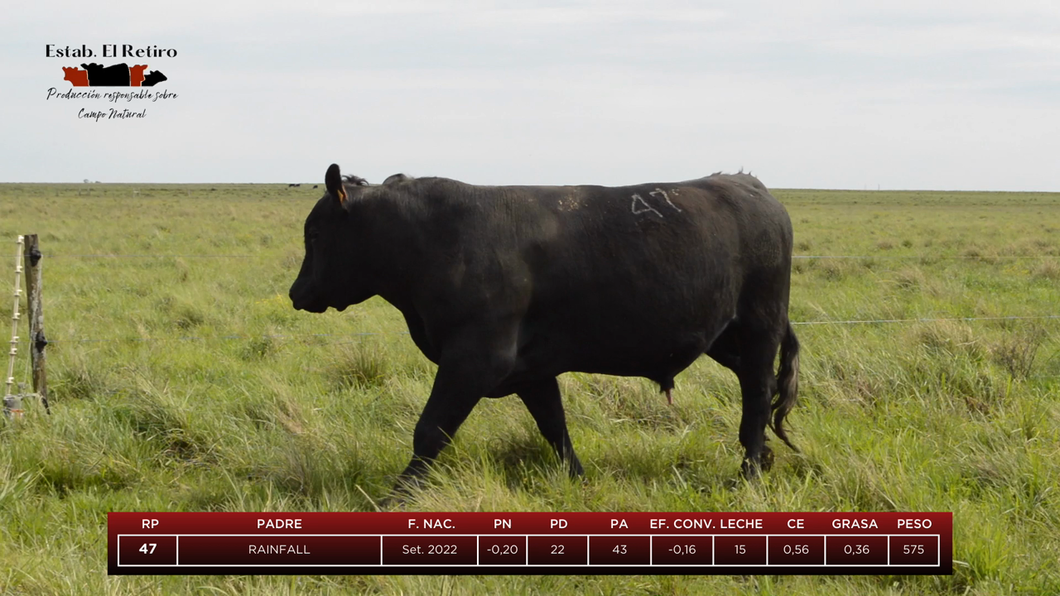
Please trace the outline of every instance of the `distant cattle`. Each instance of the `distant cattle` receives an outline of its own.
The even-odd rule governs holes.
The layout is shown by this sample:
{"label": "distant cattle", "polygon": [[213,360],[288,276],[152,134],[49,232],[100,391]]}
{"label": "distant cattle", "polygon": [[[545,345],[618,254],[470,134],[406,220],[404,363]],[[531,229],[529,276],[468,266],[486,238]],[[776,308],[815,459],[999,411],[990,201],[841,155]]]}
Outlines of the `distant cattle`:
{"label": "distant cattle", "polygon": [[[767,426],[791,447],[783,423],[796,401],[799,344],[788,317],[793,228],[785,209],[754,176],[718,174],[688,181],[627,186],[474,186],[443,178],[391,179],[375,187],[357,177],[343,177],[334,163],[325,175],[326,191],[304,223],[305,258],[289,293],[294,308],[319,313],[331,307],[342,310],[378,294],[402,313],[414,343],[438,368],[427,403],[414,430],[412,459],[398,481],[399,492],[417,483],[481,398],[518,394],[546,438],[575,476],[583,474],[567,429],[557,376],[568,371],[646,377],[670,397],[678,374],[704,353],[734,372],[740,381],[743,411],[738,436],[744,448],[743,474],[752,478],[773,463],[764,432]],[[779,371],[773,370],[779,350]]]}
{"label": "distant cattle", "polygon": [[290,183],[289,185],[288,183],[288,188],[300,187],[300,183]]}

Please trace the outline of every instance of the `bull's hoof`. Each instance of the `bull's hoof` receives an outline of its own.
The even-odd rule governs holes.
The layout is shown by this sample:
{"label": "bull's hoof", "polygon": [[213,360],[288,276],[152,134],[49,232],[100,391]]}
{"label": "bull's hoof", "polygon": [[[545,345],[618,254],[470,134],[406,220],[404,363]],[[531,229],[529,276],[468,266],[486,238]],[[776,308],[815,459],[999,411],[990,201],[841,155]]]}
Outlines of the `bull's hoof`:
{"label": "bull's hoof", "polygon": [[408,495],[400,495],[392,493],[380,501],[376,505],[379,510],[389,510],[404,511],[407,504]]}
{"label": "bull's hoof", "polygon": [[381,500],[377,505],[380,509],[393,509],[404,510],[411,497],[423,487],[424,481],[420,476],[401,476],[398,480],[388,496]]}
{"label": "bull's hoof", "polygon": [[585,473],[584,469],[581,464],[576,458],[571,463],[569,467],[569,477],[573,480],[585,480]]}
{"label": "bull's hoof", "polygon": [[741,469],[743,477],[748,480],[755,480],[762,472],[767,472],[771,469],[774,462],[774,455],[772,451],[769,447],[765,447],[760,455],[756,458],[745,458]]}

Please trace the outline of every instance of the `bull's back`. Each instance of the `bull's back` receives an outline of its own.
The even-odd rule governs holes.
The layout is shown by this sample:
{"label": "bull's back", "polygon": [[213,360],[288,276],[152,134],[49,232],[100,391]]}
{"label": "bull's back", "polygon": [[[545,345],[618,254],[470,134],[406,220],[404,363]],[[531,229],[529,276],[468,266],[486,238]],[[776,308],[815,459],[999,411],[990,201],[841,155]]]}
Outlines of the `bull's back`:
{"label": "bull's back", "polygon": [[[518,320],[520,368],[549,375],[571,370],[654,377],[679,370],[704,351],[733,317],[748,275],[761,267],[763,259],[777,259],[786,249],[790,256],[790,224],[783,209],[754,178],[739,175],[711,177],[675,183],[658,183],[621,187],[577,186],[553,187],[491,187],[449,186],[444,196],[430,198],[445,217],[459,219],[458,248],[441,252],[434,269],[458,269],[460,282],[431,290],[437,294],[451,292],[449,304],[462,303],[499,319]],[[767,256],[763,257],[762,245],[772,245]],[[465,281],[478,280],[472,289]]]}
{"label": "bull's back", "polygon": [[589,290],[622,287],[624,297],[669,295],[674,307],[682,298],[690,303],[750,269],[784,265],[783,252],[790,254],[791,232],[786,212],[758,180],[746,174],[722,175],[675,183],[655,183],[623,187],[551,187],[537,199],[525,218],[533,223],[527,236],[514,238],[514,249],[526,255],[538,280],[547,284],[561,280],[570,288]]}
{"label": "bull's back", "polygon": [[746,225],[772,209],[769,196],[718,193],[711,179],[678,183],[650,184],[616,188],[594,187],[567,187],[544,194],[534,210],[547,222],[518,243],[531,272],[531,299],[523,323],[523,342],[529,357],[554,362],[562,360],[565,369],[652,377],[674,360],[684,361],[702,353],[733,316],[750,265],[745,259],[755,232]]}

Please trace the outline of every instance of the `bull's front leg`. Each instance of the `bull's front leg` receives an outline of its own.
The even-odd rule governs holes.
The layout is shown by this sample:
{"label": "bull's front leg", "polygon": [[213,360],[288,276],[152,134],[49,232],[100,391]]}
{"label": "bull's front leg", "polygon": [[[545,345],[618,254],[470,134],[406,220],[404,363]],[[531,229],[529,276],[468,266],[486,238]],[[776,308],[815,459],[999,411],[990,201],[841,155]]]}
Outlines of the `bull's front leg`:
{"label": "bull's front leg", "polygon": [[451,441],[460,426],[466,419],[481,397],[468,388],[462,387],[456,382],[446,382],[447,375],[440,369],[430,396],[414,430],[412,459],[400,476],[394,493],[406,494],[420,485],[430,465]]}
{"label": "bull's front leg", "polygon": [[473,336],[469,340],[455,345],[441,360],[431,393],[414,430],[412,459],[398,479],[391,500],[401,500],[422,483],[430,465],[450,442],[477,403],[511,371],[515,354],[514,345],[492,342],[493,348],[483,350],[483,345],[491,345]]}

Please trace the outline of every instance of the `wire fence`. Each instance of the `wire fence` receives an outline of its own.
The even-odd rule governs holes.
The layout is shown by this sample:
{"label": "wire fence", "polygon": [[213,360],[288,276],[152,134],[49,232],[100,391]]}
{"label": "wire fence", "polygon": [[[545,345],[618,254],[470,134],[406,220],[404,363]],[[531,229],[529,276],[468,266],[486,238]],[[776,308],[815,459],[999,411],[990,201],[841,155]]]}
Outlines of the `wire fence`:
{"label": "wire fence", "polygon": [[1052,259],[1060,258],[1060,255],[1040,255],[1036,256],[1016,255],[995,255],[985,254],[983,255],[951,255],[947,256],[935,255],[793,255],[792,259],[850,259],[854,260],[861,259],[902,260],[967,260],[978,261],[1001,260],[1019,260]]}
{"label": "wire fence", "polygon": [[[129,336],[104,338],[50,338],[48,342],[56,344],[71,344],[120,342],[141,343],[187,342],[202,341],[293,340],[317,338],[360,338],[376,336],[408,336],[408,331],[396,332],[305,333],[301,334],[223,334],[204,336],[138,337]],[[928,317],[873,319],[828,319],[790,322],[794,326],[851,326],[907,324],[945,322],[1059,321],[1060,315],[1010,315],[1005,316],[955,317]],[[792,259],[839,260],[950,260],[973,261],[1058,259],[1060,255],[1039,255],[1035,256],[1017,255],[919,255],[793,255]],[[233,259],[278,258],[276,254],[173,254],[169,253],[139,254],[98,253],[94,254],[60,254],[47,254],[49,259],[165,259],[170,258],[193,259]],[[17,343],[30,343],[23,339]],[[1054,375],[1043,378],[1060,378]]]}
{"label": "wire fence", "polygon": [[[378,336],[409,335],[407,331],[402,332],[366,332],[332,333],[278,334],[229,334],[206,336],[137,337],[132,336],[104,338],[71,338],[49,339],[49,344],[122,342],[139,343],[209,341],[235,341],[260,339],[281,340],[293,340],[311,338],[355,337]],[[28,343],[28,341],[20,339],[18,343]]]}
{"label": "wire fence", "polygon": [[[123,342],[140,343],[209,341],[235,341],[260,339],[279,340],[291,340],[315,338],[406,336],[410,333],[406,331],[388,332],[311,333],[275,334],[237,334],[195,335],[160,337],[145,337],[123,336],[104,338],[49,338],[49,344]],[[1045,321],[1060,320],[1060,315],[1043,315],[1035,316],[948,317],[926,318],[883,319],[791,321],[792,326],[850,325],[932,323],[937,322],[1018,321]],[[30,343],[25,339],[20,339],[18,343]]]}
{"label": "wire fence", "polygon": [[[957,260],[980,261],[1009,260],[1060,259],[1060,254],[1054,255],[994,255],[990,254],[976,255],[936,255],[919,254],[915,255],[793,255],[791,259],[846,260],[870,259],[875,260]],[[281,258],[275,254],[172,254],[166,253],[142,254],[65,254],[47,254],[49,259],[148,259],[153,258],[162,259],[166,258],[217,259],[231,258],[238,259],[263,258]]]}
{"label": "wire fence", "polygon": [[[146,344],[176,342],[208,342],[265,340],[274,341],[316,339],[346,339],[350,341],[331,341],[327,344],[331,346],[356,343],[367,337],[381,337],[408,336],[410,332],[404,331],[386,332],[313,333],[291,334],[230,334],[207,336],[133,337],[49,339],[49,343],[58,344],[117,343],[133,343]],[[847,320],[793,321],[792,326],[925,323],[953,321],[1023,321],[1060,320],[1060,314],[1039,316],[973,317],[951,317],[927,318]],[[1060,375],[1042,374],[1033,374],[1025,378],[1039,380],[1049,380],[1060,379]],[[28,343],[25,339],[17,343]]]}
{"label": "wire fence", "polygon": [[[1006,321],[1059,320],[1060,315],[1012,315],[1007,316],[911,318],[871,319],[832,319],[805,321],[792,321],[793,326],[857,325],[907,324],[952,321],[968,322],[985,321]],[[304,337],[335,337],[336,334],[253,335],[237,334],[228,334],[213,336],[186,336],[155,338],[147,337],[95,338],[74,338],[49,340],[56,343],[83,343],[121,341],[142,342],[191,341],[215,341],[261,339],[290,339]],[[939,255],[794,255],[792,259],[845,259],[849,260],[866,259],[921,259],[944,260],[994,260],[998,259],[1015,260],[1056,259],[1059,255],[1020,256],[1016,255],[1003,256]],[[262,254],[95,254],[60,254],[48,254],[48,258],[89,259],[162,259],[166,258],[211,259],[226,259],[276,258],[276,255]],[[361,336],[384,335],[379,333],[361,332],[341,336]]]}
{"label": "wire fence", "polygon": [[845,325],[878,324],[922,323],[952,321],[960,321],[964,322],[977,321],[1014,321],[1037,320],[1060,320],[1060,315],[1042,315],[1038,316],[1001,316],[979,317],[952,317],[928,318],[882,319],[845,320],[791,321],[792,326],[815,325]]}
{"label": "wire fence", "polygon": [[48,258],[53,259],[57,258],[110,259],[117,259],[126,258],[133,259],[156,258],[208,258],[212,259],[231,258],[241,259],[252,258],[275,258],[277,255],[269,255],[261,254],[255,255],[211,254],[73,254],[65,255],[61,254],[55,255],[48,254]]}

